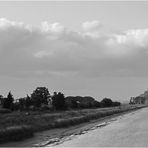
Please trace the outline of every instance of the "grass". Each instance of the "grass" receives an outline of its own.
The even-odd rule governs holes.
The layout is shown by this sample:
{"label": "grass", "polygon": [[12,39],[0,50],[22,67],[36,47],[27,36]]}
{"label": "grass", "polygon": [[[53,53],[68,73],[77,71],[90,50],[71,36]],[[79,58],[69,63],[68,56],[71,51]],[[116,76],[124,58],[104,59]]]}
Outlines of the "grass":
{"label": "grass", "polygon": [[10,113],[12,112],[8,109],[0,108],[0,114],[6,113]]}
{"label": "grass", "polygon": [[41,131],[54,128],[61,128],[70,126],[90,121],[90,120],[97,119],[115,114],[124,112],[141,108],[146,106],[138,105],[124,105],[120,107],[101,108],[95,109],[73,110],[57,112],[52,112],[48,111],[44,112],[33,111],[28,114],[25,113],[27,112],[15,112],[4,114],[0,114],[0,142],[3,142],[13,140],[20,140],[28,137],[33,136],[33,132]]}
{"label": "grass", "polygon": [[30,126],[22,125],[20,126],[11,126],[4,129],[1,129],[0,132],[0,142],[15,141],[21,140],[26,138],[34,136],[33,135],[33,131],[31,127]]}

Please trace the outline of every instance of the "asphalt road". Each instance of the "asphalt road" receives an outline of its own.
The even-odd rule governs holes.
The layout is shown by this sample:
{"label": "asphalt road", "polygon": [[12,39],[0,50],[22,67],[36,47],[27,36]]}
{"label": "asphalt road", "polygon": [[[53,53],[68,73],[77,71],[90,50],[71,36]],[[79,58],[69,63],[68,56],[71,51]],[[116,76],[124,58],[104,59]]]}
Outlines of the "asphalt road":
{"label": "asphalt road", "polygon": [[69,140],[66,140],[60,144],[56,145],[58,147],[147,147],[148,145],[148,107],[141,109],[131,113],[120,116],[111,122],[107,124],[104,126],[98,126],[99,128],[94,129],[96,130],[90,130],[85,133],[86,134],[76,135]]}

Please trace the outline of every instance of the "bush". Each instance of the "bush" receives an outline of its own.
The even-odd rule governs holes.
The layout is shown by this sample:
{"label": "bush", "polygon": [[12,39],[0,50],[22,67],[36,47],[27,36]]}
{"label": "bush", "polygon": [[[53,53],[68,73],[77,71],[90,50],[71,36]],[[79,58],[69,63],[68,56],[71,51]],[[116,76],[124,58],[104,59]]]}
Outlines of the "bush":
{"label": "bush", "polygon": [[122,104],[119,102],[113,102],[112,105],[115,106],[120,106]]}
{"label": "bush", "polygon": [[48,105],[44,104],[42,104],[40,108],[42,110],[50,110],[51,109]]}
{"label": "bush", "polygon": [[11,110],[2,108],[0,109],[0,113],[11,113]]}
{"label": "bush", "polygon": [[26,125],[21,125],[23,126],[14,126],[8,127],[5,129],[1,129],[0,132],[0,143],[8,141],[14,141],[21,140],[25,138],[28,138],[33,136],[33,129],[31,127]]}
{"label": "bush", "polygon": [[19,102],[15,102],[14,104],[13,102],[13,111],[19,110],[20,109],[20,105]]}

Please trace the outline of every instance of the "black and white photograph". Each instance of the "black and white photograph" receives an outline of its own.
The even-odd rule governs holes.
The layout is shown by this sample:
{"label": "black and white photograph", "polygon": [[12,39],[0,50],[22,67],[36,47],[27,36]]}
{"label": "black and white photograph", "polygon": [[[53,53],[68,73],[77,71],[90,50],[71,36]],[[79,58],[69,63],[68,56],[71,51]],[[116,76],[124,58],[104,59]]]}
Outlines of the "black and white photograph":
{"label": "black and white photograph", "polygon": [[0,1],[0,147],[65,147],[69,148],[74,147],[148,147],[148,46],[148,1],[134,1],[92,0],[42,0],[22,0],[16,1],[12,0]]}

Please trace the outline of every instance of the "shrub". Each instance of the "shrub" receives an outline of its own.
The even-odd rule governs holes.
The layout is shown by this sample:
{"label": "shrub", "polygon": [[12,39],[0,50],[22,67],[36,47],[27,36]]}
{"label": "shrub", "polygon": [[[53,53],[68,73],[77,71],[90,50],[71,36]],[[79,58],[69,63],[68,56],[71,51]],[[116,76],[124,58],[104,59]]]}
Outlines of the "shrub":
{"label": "shrub", "polygon": [[112,105],[115,106],[120,106],[122,104],[119,102],[113,102]]}
{"label": "shrub", "polygon": [[11,113],[11,110],[2,108],[0,109],[0,113]]}
{"label": "shrub", "polygon": [[31,127],[26,125],[21,125],[23,126],[14,126],[8,127],[5,129],[1,129],[0,132],[0,143],[8,141],[15,141],[19,140],[33,136],[33,131]]}

